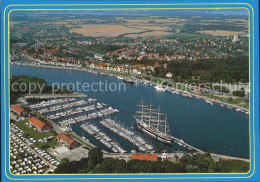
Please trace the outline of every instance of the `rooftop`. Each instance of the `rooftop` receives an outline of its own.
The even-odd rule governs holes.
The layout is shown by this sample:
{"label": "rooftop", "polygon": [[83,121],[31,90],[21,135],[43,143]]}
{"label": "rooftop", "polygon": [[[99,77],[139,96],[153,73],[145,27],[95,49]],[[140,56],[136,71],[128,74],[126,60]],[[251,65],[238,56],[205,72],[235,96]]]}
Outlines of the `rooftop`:
{"label": "rooftop", "polygon": [[144,160],[153,161],[157,161],[158,160],[157,155],[158,154],[142,154],[138,153],[140,154],[132,154],[131,157],[132,160]]}
{"label": "rooftop", "polygon": [[14,110],[20,114],[23,112],[25,112],[25,110],[18,105],[13,105],[12,108]]}
{"label": "rooftop", "polygon": [[62,140],[68,144],[70,145],[75,142],[76,142],[76,141],[63,133],[59,133],[57,136],[57,138]]}
{"label": "rooftop", "polygon": [[32,116],[29,120],[30,123],[39,128],[42,128],[48,125],[49,124],[47,124],[41,120],[33,116],[33,118]]}

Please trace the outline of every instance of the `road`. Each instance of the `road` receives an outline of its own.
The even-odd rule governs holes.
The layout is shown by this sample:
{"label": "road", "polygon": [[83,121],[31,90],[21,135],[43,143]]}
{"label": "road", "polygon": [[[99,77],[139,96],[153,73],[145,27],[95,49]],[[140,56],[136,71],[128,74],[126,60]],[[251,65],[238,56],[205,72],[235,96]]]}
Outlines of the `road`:
{"label": "road", "polygon": [[250,162],[250,160],[248,159],[236,157],[228,156],[219,154],[211,153],[210,154],[212,157],[215,156],[225,159],[238,160],[245,161],[246,162]]}
{"label": "road", "polygon": [[[102,155],[104,156],[102,157],[107,158],[122,159],[126,160],[130,160],[131,158],[131,154],[129,153],[119,154],[121,153],[107,153]],[[209,154],[213,157],[217,156],[223,159],[238,160],[248,162],[250,162],[250,160],[248,159],[236,157],[228,156],[219,154],[211,153]],[[172,158],[176,156],[179,158],[180,158],[185,154],[182,152],[177,152],[173,153],[167,153],[165,154]],[[155,153],[159,156],[164,155],[161,153]]]}

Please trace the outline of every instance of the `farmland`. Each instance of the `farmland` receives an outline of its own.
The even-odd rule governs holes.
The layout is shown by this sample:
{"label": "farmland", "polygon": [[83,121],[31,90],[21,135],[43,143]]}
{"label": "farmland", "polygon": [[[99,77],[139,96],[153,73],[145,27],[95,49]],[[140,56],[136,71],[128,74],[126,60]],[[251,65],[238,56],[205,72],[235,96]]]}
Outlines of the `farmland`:
{"label": "farmland", "polygon": [[143,30],[132,28],[127,27],[122,25],[117,25],[101,24],[103,25],[95,24],[90,24],[86,25],[81,25],[81,28],[76,28],[70,29],[70,32],[73,33],[73,32],[87,36],[97,37],[102,36],[116,37],[117,36],[128,33],[138,33],[143,31]]}
{"label": "farmland", "polygon": [[215,36],[230,36],[243,34],[243,32],[239,31],[233,31],[217,30],[205,30],[201,31],[197,31],[197,33],[205,34],[209,34]]}

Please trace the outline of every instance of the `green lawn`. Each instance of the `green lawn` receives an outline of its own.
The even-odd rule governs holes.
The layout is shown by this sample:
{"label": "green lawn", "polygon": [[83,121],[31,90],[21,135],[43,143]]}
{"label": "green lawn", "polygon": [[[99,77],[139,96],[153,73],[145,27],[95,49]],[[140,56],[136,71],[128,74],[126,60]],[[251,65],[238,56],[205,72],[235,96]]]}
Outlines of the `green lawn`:
{"label": "green lawn", "polygon": [[45,143],[39,143],[35,144],[35,147],[37,147],[41,149],[46,149],[52,147],[52,148],[58,145],[58,141],[56,139],[56,137],[52,139],[52,140]]}
{"label": "green lawn", "polygon": [[249,109],[249,104],[244,104],[243,107],[247,109]]}
{"label": "green lawn", "polygon": [[224,101],[224,102],[226,101],[222,98],[221,97],[210,94],[204,93],[205,94],[201,94],[201,95],[211,99],[214,97],[218,100],[220,101]]}
{"label": "green lawn", "polygon": [[242,98],[238,98],[234,99],[231,101],[227,101],[223,98],[209,94],[205,94],[207,93],[201,95],[204,96],[208,98],[211,98],[211,100],[214,96],[217,100],[221,101],[231,104],[243,107],[248,109],[249,108],[248,104],[244,104],[242,105],[244,99]]}
{"label": "green lawn", "polygon": [[235,99],[231,100],[233,101],[228,101],[228,103],[233,104],[238,104],[242,102],[243,100],[243,98],[239,98]]}
{"label": "green lawn", "polygon": [[56,134],[54,131],[53,131],[42,133],[41,133],[36,130],[33,129],[35,128],[30,128],[25,124],[29,121],[27,120],[23,120],[25,121],[20,121],[16,122],[16,124],[19,128],[25,132],[26,132],[32,137],[36,139],[36,140],[46,138],[50,136],[54,136],[55,138]]}

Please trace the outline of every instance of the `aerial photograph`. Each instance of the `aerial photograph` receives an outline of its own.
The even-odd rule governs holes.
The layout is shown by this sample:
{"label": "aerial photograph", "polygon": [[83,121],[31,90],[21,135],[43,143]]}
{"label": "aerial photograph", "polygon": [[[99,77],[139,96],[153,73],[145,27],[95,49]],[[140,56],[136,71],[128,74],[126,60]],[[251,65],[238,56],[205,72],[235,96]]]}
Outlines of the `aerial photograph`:
{"label": "aerial photograph", "polygon": [[123,174],[184,173],[247,173],[250,169],[249,112],[250,114],[249,41],[248,12],[244,9],[222,9],[148,10],[106,10],[94,11],[90,10],[34,11],[12,11],[10,15],[9,31],[10,83],[10,118],[9,165],[10,173],[17,175],[42,174],[109,174],[119,173]]}

